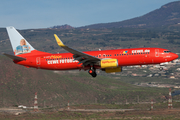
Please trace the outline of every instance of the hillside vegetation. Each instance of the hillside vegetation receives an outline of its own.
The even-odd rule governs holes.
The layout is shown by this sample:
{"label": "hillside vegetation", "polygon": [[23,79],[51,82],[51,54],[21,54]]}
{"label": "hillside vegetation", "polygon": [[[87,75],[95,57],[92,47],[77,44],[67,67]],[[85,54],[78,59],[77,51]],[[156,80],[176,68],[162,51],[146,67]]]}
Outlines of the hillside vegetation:
{"label": "hillside vegetation", "polygon": [[[173,52],[179,53],[180,51],[180,36],[179,32],[180,28],[180,24],[179,27],[175,27],[171,26],[165,28],[159,29],[146,29],[128,28],[106,29],[65,29],[67,30],[61,29],[41,29],[27,30],[23,30],[19,31],[29,42],[35,49],[42,51],[54,53],[60,52],[67,52],[58,46],[55,40],[53,34],[57,34],[64,43],[69,46],[76,49],[81,51],[94,50],[103,49],[101,50],[108,49],[130,48],[143,47],[155,47],[166,48],[172,51]],[[5,29],[1,29],[0,32],[0,53],[4,52],[8,53],[12,53],[12,50],[10,42],[7,33]]]}
{"label": "hillside vegetation", "polygon": [[28,68],[18,65],[14,64],[10,59],[3,56],[0,56],[0,72],[1,79],[0,80],[1,89],[0,90],[0,106],[7,106],[18,105],[22,104],[28,106],[33,106],[34,97],[34,93],[38,91],[38,105],[42,107],[45,100],[46,106],[65,106],[69,100],[71,104],[84,104],[95,103],[95,99],[97,99],[97,103],[125,103],[126,99],[130,102],[137,102],[137,96],[138,94],[141,101],[150,101],[152,98],[156,101],[160,101],[164,100],[163,96],[168,94],[166,89],[148,88],[139,87],[122,82],[119,80],[112,79],[107,76],[103,77],[104,76],[100,76],[93,78],[86,72],[74,72],[65,72],[55,73],[51,71],[40,70],[32,68]]}
{"label": "hillside vegetation", "polygon": [[[167,89],[150,88],[140,87],[125,83],[127,78],[128,83],[134,83],[139,77],[123,77],[120,79],[114,79],[109,76],[100,75],[96,78],[92,78],[87,72],[57,72],[28,68],[14,64],[11,60],[1,55],[0,58],[0,83],[1,87],[0,92],[0,106],[9,106],[22,104],[28,106],[33,106],[34,93],[38,91],[38,105],[43,106],[45,102],[47,106],[64,106],[69,100],[71,104],[95,103],[96,98],[98,103],[125,103],[126,99],[130,102],[137,102],[137,94],[142,101],[150,101],[152,98],[156,101],[164,101],[163,96],[167,95]],[[54,27],[45,29],[36,29],[18,30],[35,49],[46,52],[57,53],[66,52],[57,45],[53,35],[57,34],[65,44],[80,51],[113,49],[125,48],[148,47],[156,47],[168,49],[176,53],[180,53],[180,24],[178,23],[180,15],[179,10],[180,6],[180,2],[178,1],[163,6],[159,9],[140,17],[121,22],[102,24],[77,28],[71,28],[70,26],[66,29],[67,26]],[[0,28],[0,52],[12,53],[13,51],[5,28]],[[139,81],[146,81],[147,79],[142,77]]]}

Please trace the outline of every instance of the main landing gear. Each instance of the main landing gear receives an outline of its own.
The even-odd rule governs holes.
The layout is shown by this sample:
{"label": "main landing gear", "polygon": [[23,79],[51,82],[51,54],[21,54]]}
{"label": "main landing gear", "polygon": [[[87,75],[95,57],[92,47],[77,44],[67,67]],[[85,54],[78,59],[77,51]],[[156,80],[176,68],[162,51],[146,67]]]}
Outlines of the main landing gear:
{"label": "main landing gear", "polygon": [[92,77],[96,77],[97,76],[96,71],[92,66],[88,72]]}

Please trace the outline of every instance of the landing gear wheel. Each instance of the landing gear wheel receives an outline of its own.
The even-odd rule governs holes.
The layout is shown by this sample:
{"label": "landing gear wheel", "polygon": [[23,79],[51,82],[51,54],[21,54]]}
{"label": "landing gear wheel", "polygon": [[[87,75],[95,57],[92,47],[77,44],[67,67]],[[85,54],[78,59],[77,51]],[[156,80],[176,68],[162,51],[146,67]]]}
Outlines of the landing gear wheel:
{"label": "landing gear wheel", "polygon": [[97,75],[94,69],[90,69],[88,72],[92,77],[96,77]]}
{"label": "landing gear wheel", "polygon": [[97,75],[95,71],[92,75],[91,73],[92,77],[96,77]]}

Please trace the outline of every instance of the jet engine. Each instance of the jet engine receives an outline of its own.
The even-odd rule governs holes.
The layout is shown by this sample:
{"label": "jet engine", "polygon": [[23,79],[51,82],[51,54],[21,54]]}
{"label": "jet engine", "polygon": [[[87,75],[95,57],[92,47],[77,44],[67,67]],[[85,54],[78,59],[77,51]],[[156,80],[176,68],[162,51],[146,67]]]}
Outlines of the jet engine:
{"label": "jet engine", "polygon": [[101,60],[100,64],[101,68],[114,68],[118,67],[118,60],[116,59],[103,59],[105,60]]}

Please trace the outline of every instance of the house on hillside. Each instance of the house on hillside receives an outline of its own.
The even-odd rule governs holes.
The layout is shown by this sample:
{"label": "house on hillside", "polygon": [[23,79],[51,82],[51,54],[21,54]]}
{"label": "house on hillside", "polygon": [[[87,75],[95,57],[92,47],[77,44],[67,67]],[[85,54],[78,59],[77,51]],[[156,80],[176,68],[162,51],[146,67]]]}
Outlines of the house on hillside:
{"label": "house on hillside", "polygon": [[171,76],[168,78],[172,79],[176,79],[175,76]]}

